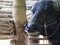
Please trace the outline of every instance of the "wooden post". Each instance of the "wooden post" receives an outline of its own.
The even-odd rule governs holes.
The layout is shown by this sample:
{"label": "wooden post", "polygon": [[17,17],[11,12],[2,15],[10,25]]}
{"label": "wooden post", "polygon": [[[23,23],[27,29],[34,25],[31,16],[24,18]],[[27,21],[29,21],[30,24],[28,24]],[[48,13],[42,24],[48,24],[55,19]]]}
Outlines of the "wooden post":
{"label": "wooden post", "polygon": [[35,43],[38,44],[39,42],[39,37],[38,39],[39,35],[38,34],[39,32],[30,33],[32,32],[28,33],[29,39],[29,43],[30,45],[34,45]]}
{"label": "wooden post", "polygon": [[26,37],[24,31],[23,33],[23,28],[26,21],[26,11],[25,0],[13,0],[13,8],[14,6],[13,11],[13,15],[14,21],[16,25],[16,33],[17,33],[16,37],[17,41],[16,39],[16,45],[26,45]]}

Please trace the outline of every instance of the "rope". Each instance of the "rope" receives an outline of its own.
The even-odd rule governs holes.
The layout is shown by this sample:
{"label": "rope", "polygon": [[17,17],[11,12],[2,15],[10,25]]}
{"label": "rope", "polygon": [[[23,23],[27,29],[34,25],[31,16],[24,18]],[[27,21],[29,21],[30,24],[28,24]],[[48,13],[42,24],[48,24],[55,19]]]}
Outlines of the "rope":
{"label": "rope", "polygon": [[59,27],[59,23],[58,22],[56,30],[51,34],[47,37],[52,37],[57,31]]}
{"label": "rope", "polygon": [[[46,40],[46,45],[47,43],[48,37],[46,29],[47,28],[46,23],[47,22],[44,22],[44,26],[46,37],[45,36]],[[49,44],[48,43],[48,45],[49,45]]]}
{"label": "rope", "polygon": [[[56,29],[52,34],[48,36],[47,30],[46,29],[47,27],[52,25],[56,23],[57,23],[57,21],[50,24],[46,25],[46,21],[47,17],[44,16],[45,15],[41,10],[42,15],[43,14],[43,18],[45,19],[44,22],[44,26],[43,26],[45,30],[46,38],[46,40],[47,40],[49,39],[47,38],[51,37],[56,33],[59,26],[59,22],[57,25],[57,28]],[[47,43],[47,41],[46,41],[46,45]],[[48,45],[50,45],[49,43]]]}

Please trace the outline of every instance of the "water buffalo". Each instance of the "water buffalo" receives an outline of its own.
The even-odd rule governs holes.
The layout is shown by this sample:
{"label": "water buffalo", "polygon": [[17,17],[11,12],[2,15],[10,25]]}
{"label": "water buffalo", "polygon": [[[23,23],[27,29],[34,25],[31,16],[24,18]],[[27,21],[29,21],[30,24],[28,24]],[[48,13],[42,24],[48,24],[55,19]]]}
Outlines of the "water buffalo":
{"label": "water buffalo", "polygon": [[[54,4],[56,4],[54,1],[50,0],[51,1],[47,0],[49,1],[43,0],[45,1],[39,1],[33,6],[31,12],[32,10],[33,15],[32,16],[31,22],[29,22],[25,28],[25,31],[28,32],[34,32],[38,31],[39,33],[40,34],[44,36],[47,36],[48,39],[51,43],[51,45],[60,45],[60,35],[59,37],[60,31],[60,11],[58,10],[56,10],[58,7]],[[57,7],[57,8],[56,8],[56,7]]]}

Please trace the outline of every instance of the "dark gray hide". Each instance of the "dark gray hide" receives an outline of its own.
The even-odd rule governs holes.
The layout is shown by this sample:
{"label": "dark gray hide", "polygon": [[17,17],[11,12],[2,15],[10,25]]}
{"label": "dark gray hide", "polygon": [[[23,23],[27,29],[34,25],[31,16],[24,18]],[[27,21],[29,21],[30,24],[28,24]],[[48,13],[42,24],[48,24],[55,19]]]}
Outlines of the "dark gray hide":
{"label": "dark gray hide", "polygon": [[33,13],[31,22],[27,24],[26,29],[25,27],[25,31],[30,32],[36,32],[36,31],[40,32],[41,35],[46,36],[45,29],[43,25],[44,25],[44,23],[45,21],[47,26],[46,30],[48,35],[48,39],[52,42],[52,45],[59,45],[60,41],[60,35],[59,37],[60,33],[60,20],[59,22],[60,18],[60,11],[56,11],[55,6],[54,4],[56,4],[52,1],[41,1],[43,2],[38,2],[33,6],[32,11]]}

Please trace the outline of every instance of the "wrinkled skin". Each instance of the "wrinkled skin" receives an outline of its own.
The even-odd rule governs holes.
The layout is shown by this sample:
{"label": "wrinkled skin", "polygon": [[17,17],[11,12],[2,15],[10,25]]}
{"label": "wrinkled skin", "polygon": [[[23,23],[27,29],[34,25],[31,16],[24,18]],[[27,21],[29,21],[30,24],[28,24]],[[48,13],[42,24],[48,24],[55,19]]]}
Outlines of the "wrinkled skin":
{"label": "wrinkled skin", "polygon": [[[46,22],[46,25],[49,25],[47,26],[46,31],[47,31],[47,36],[48,36],[48,39],[52,44],[51,45],[60,45],[60,37],[59,34],[60,34],[60,21],[59,20],[60,20],[60,11],[56,11],[56,9],[54,8],[55,6],[54,6],[54,2],[53,1],[42,1],[42,2],[38,2],[33,6],[32,11],[33,12],[32,19],[31,19],[31,22],[27,24],[26,28],[25,28],[25,31],[27,31],[27,32],[36,32],[36,31],[40,32],[41,35],[46,36],[45,29],[43,25],[44,25],[44,22]],[[51,34],[52,36],[50,36]],[[52,24],[53,23],[53,24]],[[51,24],[51,25],[50,24]],[[55,31],[56,31],[56,32]],[[55,32],[55,33],[54,32]],[[53,33],[54,33],[54,34]],[[53,34],[53,35],[52,34]],[[49,36],[50,36],[50,37]]]}

